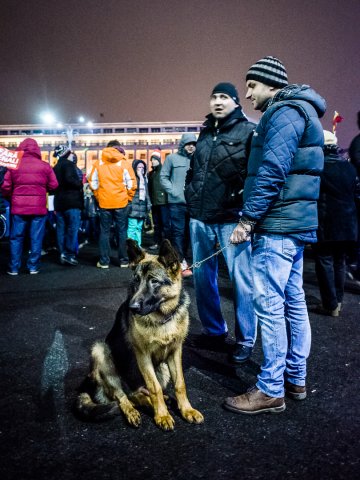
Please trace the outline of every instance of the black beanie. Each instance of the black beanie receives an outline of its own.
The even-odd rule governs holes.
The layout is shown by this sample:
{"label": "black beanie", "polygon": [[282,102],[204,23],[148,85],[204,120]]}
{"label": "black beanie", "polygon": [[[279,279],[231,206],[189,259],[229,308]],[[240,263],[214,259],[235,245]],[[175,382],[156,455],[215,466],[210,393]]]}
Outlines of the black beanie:
{"label": "black beanie", "polygon": [[227,95],[235,101],[238,105],[240,104],[239,99],[238,93],[236,87],[232,84],[227,82],[223,82],[218,84],[213,88],[211,95],[215,94],[216,93],[223,93]]}
{"label": "black beanie", "polygon": [[246,76],[246,81],[251,80],[258,81],[272,87],[282,88],[288,85],[288,81],[287,74],[286,70],[282,62],[276,58],[271,56],[267,56],[258,61],[252,66],[250,68]]}

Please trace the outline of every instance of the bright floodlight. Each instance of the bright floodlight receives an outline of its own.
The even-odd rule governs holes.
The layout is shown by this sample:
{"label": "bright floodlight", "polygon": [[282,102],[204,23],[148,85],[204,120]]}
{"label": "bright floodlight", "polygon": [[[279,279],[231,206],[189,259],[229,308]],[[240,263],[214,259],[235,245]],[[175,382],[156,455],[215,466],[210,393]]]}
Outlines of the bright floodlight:
{"label": "bright floodlight", "polygon": [[56,125],[57,128],[63,128],[63,124],[60,122],[59,121]]}
{"label": "bright floodlight", "polygon": [[55,122],[55,118],[53,114],[50,112],[46,112],[42,114],[41,117],[44,123],[49,124],[53,124]]}
{"label": "bright floodlight", "polygon": [[88,121],[87,123],[87,127],[91,128],[93,126],[93,122],[92,121]]}
{"label": "bright floodlight", "polygon": [[86,120],[85,119],[83,116],[80,116],[78,119],[79,122],[82,123]]}

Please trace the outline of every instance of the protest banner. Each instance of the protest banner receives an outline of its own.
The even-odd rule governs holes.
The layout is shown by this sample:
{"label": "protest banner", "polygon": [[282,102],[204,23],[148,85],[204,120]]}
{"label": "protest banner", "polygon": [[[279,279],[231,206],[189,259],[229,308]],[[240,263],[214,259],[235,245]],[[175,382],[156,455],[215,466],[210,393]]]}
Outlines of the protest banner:
{"label": "protest banner", "polygon": [[5,148],[0,146],[0,166],[2,166],[6,167],[10,169],[18,169],[22,157],[24,152],[22,151],[11,151]]}

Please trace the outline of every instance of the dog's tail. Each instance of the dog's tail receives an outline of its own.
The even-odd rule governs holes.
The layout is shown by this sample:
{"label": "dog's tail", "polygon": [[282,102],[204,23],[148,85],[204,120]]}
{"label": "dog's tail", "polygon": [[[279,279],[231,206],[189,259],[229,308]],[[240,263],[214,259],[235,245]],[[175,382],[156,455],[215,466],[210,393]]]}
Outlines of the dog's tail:
{"label": "dog's tail", "polygon": [[114,401],[109,403],[103,404],[99,404],[94,402],[88,393],[80,393],[75,403],[75,410],[77,414],[81,419],[89,421],[103,421],[108,420],[117,416],[121,414],[118,404]]}

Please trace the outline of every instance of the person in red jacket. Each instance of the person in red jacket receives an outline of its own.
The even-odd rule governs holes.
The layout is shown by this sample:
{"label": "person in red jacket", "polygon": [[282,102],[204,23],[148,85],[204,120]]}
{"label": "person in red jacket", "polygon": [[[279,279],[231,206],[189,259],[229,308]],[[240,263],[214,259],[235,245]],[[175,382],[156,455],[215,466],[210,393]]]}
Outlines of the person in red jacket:
{"label": "person in red jacket", "polygon": [[58,188],[58,182],[50,165],[42,160],[40,148],[34,139],[28,138],[19,144],[17,151],[24,151],[18,170],[7,170],[2,187],[2,194],[10,200],[11,223],[10,238],[10,261],[7,273],[11,275],[18,275],[21,264],[23,245],[26,232],[28,231],[30,236],[30,250],[27,262],[27,268],[30,274],[38,274],[47,212],[47,192]]}

